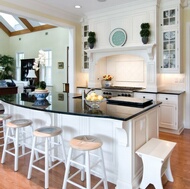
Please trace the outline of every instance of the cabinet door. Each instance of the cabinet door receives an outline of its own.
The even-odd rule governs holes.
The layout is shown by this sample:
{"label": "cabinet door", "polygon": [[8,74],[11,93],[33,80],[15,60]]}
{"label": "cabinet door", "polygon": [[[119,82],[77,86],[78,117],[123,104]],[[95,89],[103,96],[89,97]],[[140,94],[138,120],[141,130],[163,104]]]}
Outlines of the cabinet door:
{"label": "cabinet door", "polygon": [[88,43],[87,38],[88,40],[89,26],[87,25],[82,25],[82,71],[86,72],[87,70],[88,72],[89,66],[89,59],[86,52],[85,51],[87,48],[88,50]]}
{"label": "cabinet door", "polygon": [[175,8],[171,8],[173,9],[169,9],[163,10],[162,15],[162,24],[163,26],[167,26],[176,25],[177,23],[177,9]]}
{"label": "cabinet door", "polygon": [[162,63],[161,67],[162,71],[167,70],[165,69],[172,71],[176,71],[178,68],[179,67],[176,60],[177,60],[177,53],[176,48],[177,44],[176,42],[177,32],[176,30],[173,30],[169,31],[163,31],[162,34]]}
{"label": "cabinet door", "polygon": [[160,105],[160,127],[164,128],[173,129],[177,129],[176,118],[176,105],[174,104],[168,104],[164,103]]}

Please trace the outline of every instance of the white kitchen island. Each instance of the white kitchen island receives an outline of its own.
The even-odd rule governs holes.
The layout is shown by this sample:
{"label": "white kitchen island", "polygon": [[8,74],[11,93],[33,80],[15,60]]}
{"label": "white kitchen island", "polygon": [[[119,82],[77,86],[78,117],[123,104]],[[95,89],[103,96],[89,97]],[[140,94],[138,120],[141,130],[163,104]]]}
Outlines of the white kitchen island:
{"label": "white kitchen island", "polygon": [[63,136],[66,142],[66,149],[68,153],[68,141],[75,136],[84,134],[97,135],[103,142],[103,148],[106,170],[108,181],[114,183],[117,189],[138,189],[142,175],[142,161],[135,153],[135,151],[151,138],[158,138],[159,107],[160,103],[158,102],[154,102],[150,105],[144,108],[137,108],[133,107],[109,104],[106,101],[101,104],[99,109],[92,109],[86,105],[85,101],[79,98],[73,98],[73,94],[61,93],[51,93],[44,102],[36,102],[33,96],[26,94],[21,94],[13,95],[6,99],[1,96],[1,102],[5,108],[5,112],[13,115],[13,118],[28,118],[33,120],[33,124],[35,128],[49,125],[54,126],[60,126],[63,130]]}

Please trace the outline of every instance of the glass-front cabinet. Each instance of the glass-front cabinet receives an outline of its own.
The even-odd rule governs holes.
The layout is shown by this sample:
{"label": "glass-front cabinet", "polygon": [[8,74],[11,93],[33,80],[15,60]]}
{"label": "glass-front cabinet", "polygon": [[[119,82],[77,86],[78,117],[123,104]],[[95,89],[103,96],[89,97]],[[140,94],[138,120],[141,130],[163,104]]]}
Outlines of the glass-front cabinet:
{"label": "glass-front cabinet", "polygon": [[82,27],[82,71],[84,72],[88,71],[89,67],[89,59],[86,52],[84,51],[88,49],[88,43],[87,38],[88,40],[89,26],[87,24],[83,24]]}
{"label": "glass-front cabinet", "polygon": [[180,13],[179,9],[177,7],[175,8],[162,9],[161,24],[161,33],[160,37],[161,43],[161,47],[160,66],[160,71],[164,73],[180,73],[180,42],[179,44],[180,38],[179,40],[180,34],[180,25],[179,21]]}
{"label": "glass-front cabinet", "polygon": [[161,68],[175,68],[177,67],[176,56],[176,32],[175,30],[173,31],[164,31],[162,36],[163,40],[162,38],[163,43],[162,46],[163,47],[162,58],[163,66],[162,64]]}
{"label": "glass-front cabinet", "polygon": [[163,13],[163,26],[174,25],[176,24],[176,9],[171,9],[169,10],[164,10]]}

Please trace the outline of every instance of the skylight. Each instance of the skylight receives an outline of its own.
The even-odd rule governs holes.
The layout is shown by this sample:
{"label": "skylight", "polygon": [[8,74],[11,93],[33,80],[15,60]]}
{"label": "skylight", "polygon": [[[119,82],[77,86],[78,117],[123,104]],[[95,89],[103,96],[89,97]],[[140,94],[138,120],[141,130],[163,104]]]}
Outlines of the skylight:
{"label": "skylight", "polygon": [[13,29],[17,31],[20,30],[24,29],[20,24],[13,16],[9,14],[3,13],[0,12],[0,16],[2,16]]}

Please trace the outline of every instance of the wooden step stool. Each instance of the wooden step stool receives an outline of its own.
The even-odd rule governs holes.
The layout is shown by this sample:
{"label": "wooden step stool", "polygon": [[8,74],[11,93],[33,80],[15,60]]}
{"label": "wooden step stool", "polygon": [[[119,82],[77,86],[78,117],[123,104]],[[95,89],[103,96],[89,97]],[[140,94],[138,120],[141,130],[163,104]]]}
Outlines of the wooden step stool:
{"label": "wooden step stool", "polygon": [[161,177],[165,174],[167,178],[170,182],[174,181],[171,170],[170,165],[170,157],[173,150],[176,144],[175,142],[172,142],[164,140],[153,138],[152,138],[139,149],[135,152],[142,158],[143,164],[143,173],[142,180],[140,186],[141,189],[145,189],[149,184],[153,184],[156,189],[163,189]]}

